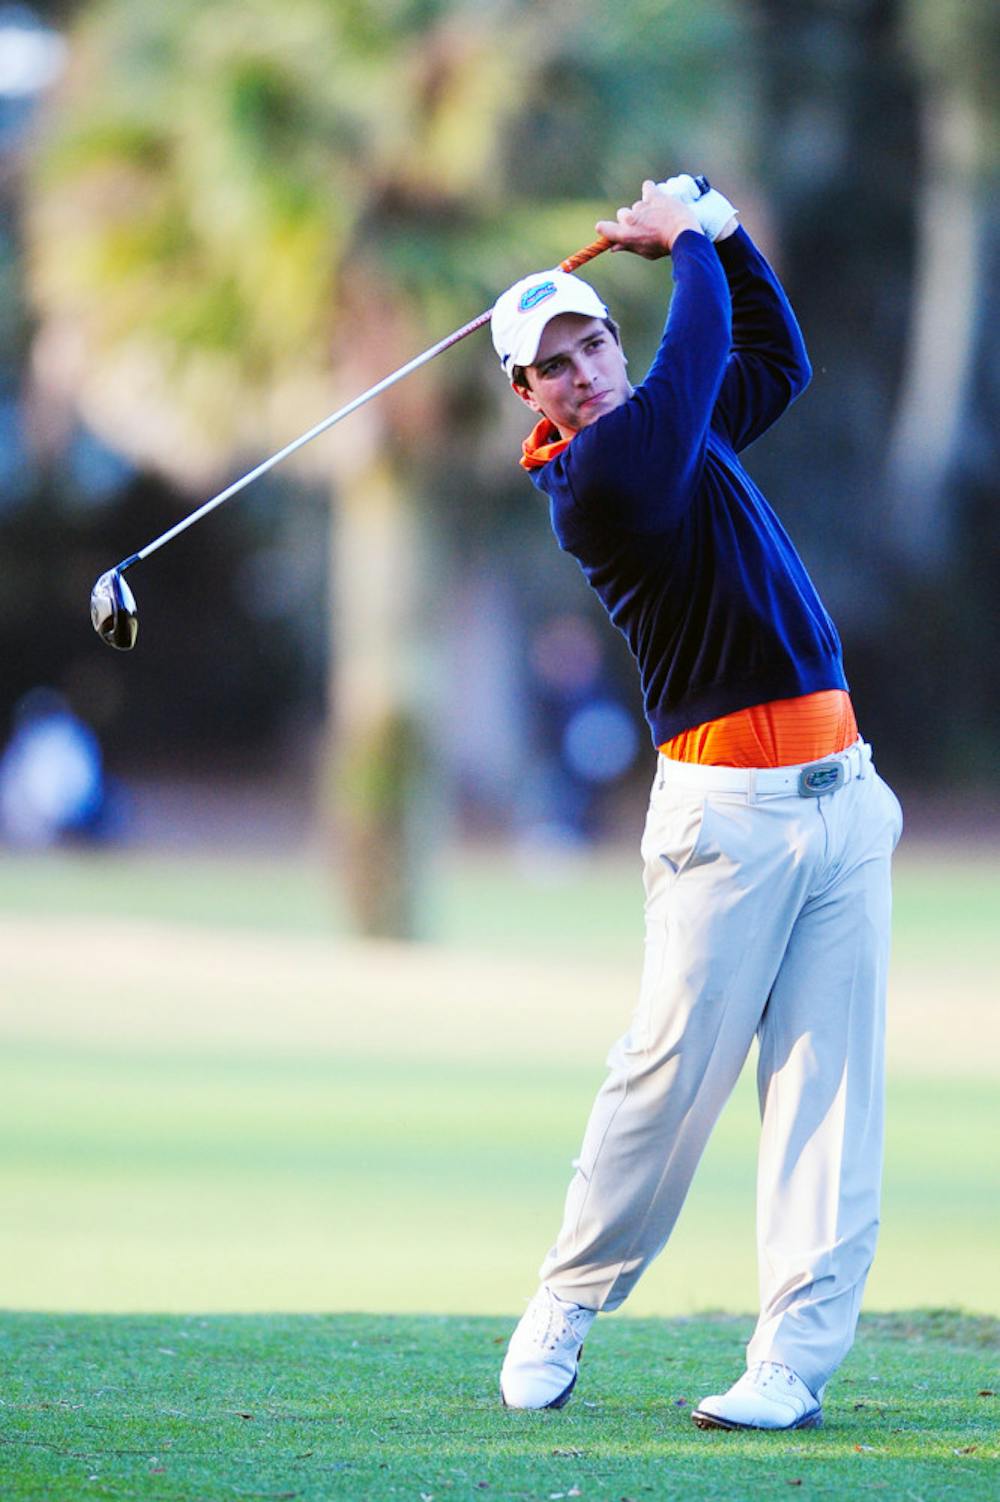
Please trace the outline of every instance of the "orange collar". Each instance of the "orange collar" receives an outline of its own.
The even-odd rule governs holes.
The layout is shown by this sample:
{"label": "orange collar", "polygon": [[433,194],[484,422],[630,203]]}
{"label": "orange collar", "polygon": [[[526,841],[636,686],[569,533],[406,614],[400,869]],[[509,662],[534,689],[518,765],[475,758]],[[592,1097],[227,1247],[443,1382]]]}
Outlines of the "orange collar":
{"label": "orange collar", "polygon": [[544,416],[536,424],[532,431],[522,443],[522,456],[519,461],[521,467],[528,471],[541,467],[566,449],[573,437],[564,439],[559,436],[558,429]]}

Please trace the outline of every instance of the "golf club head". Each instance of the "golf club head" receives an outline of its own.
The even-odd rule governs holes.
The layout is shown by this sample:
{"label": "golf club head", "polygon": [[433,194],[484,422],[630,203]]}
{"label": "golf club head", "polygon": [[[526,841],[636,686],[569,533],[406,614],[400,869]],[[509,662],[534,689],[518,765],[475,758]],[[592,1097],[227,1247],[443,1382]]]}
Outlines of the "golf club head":
{"label": "golf club head", "polygon": [[136,604],[131,590],[115,567],[101,575],[94,585],[91,596],[91,618],[95,630],[104,642],[119,650],[131,650],[137,640],[138,624]]}

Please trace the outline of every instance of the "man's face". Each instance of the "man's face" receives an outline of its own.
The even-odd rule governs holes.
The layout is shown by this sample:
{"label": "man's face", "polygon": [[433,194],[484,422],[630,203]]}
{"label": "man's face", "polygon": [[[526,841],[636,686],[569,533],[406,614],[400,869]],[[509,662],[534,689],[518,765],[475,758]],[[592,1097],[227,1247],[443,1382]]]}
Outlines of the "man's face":
{"label": "man's face", "polygon": [[625,357],[618,342],[602,320],[574,313],[556,315],[546,326],[534,363],[526,369],[528,388],[518,386],[514,388],[531,409],[548,418],[564,438],[568,438],[626,401],[633,391],[627,378]]}

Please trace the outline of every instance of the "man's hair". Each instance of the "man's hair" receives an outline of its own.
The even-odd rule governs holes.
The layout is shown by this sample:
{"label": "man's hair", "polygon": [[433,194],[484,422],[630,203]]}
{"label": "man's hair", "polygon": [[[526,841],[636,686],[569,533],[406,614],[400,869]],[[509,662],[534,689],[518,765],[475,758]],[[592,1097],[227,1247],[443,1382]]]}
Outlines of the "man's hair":
{"label": "man's hair", "polygon": [[[513,366],[511,376],[511,384],[530,390],[526,373],[527,368],[523,366]],[[621,347],[620,329],[616,321],[608,315],[602,321],[614,338],[616,343]]]}

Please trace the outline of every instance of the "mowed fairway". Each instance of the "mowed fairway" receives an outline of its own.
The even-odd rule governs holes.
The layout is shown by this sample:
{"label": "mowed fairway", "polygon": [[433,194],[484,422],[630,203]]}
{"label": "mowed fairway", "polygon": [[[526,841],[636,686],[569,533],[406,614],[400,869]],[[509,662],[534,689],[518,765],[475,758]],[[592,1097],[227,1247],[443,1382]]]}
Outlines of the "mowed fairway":
{"label": "mowed fairway", "polygon": [[[606,1047],[626,1025],[638,971],[638,883],[633,861],[604,858],[542,886],[509,864],[467,858],[444,876],[438,912],[449,941],[415,947],[358,944],[326,930],[321,875],[308,864],[105,857],[3,862],[0,927],[0,1156],[2,1304],[9,1309],[97,1311],[354,1311],[516,1314],[552,1235]],[[884,1310],[946,1305],[1000,1314],[997,1077],[1000,862],[982,854],[962,860],[919,848],[899,860],[896,954],[891,997],[889,1135],[883,1236],[866,1306]],[[753,1194],[757,1112],[749,1069],[716,1132],[673,1242],[627,1306],[634,1316],[751,1309],[755,1302]]]}

